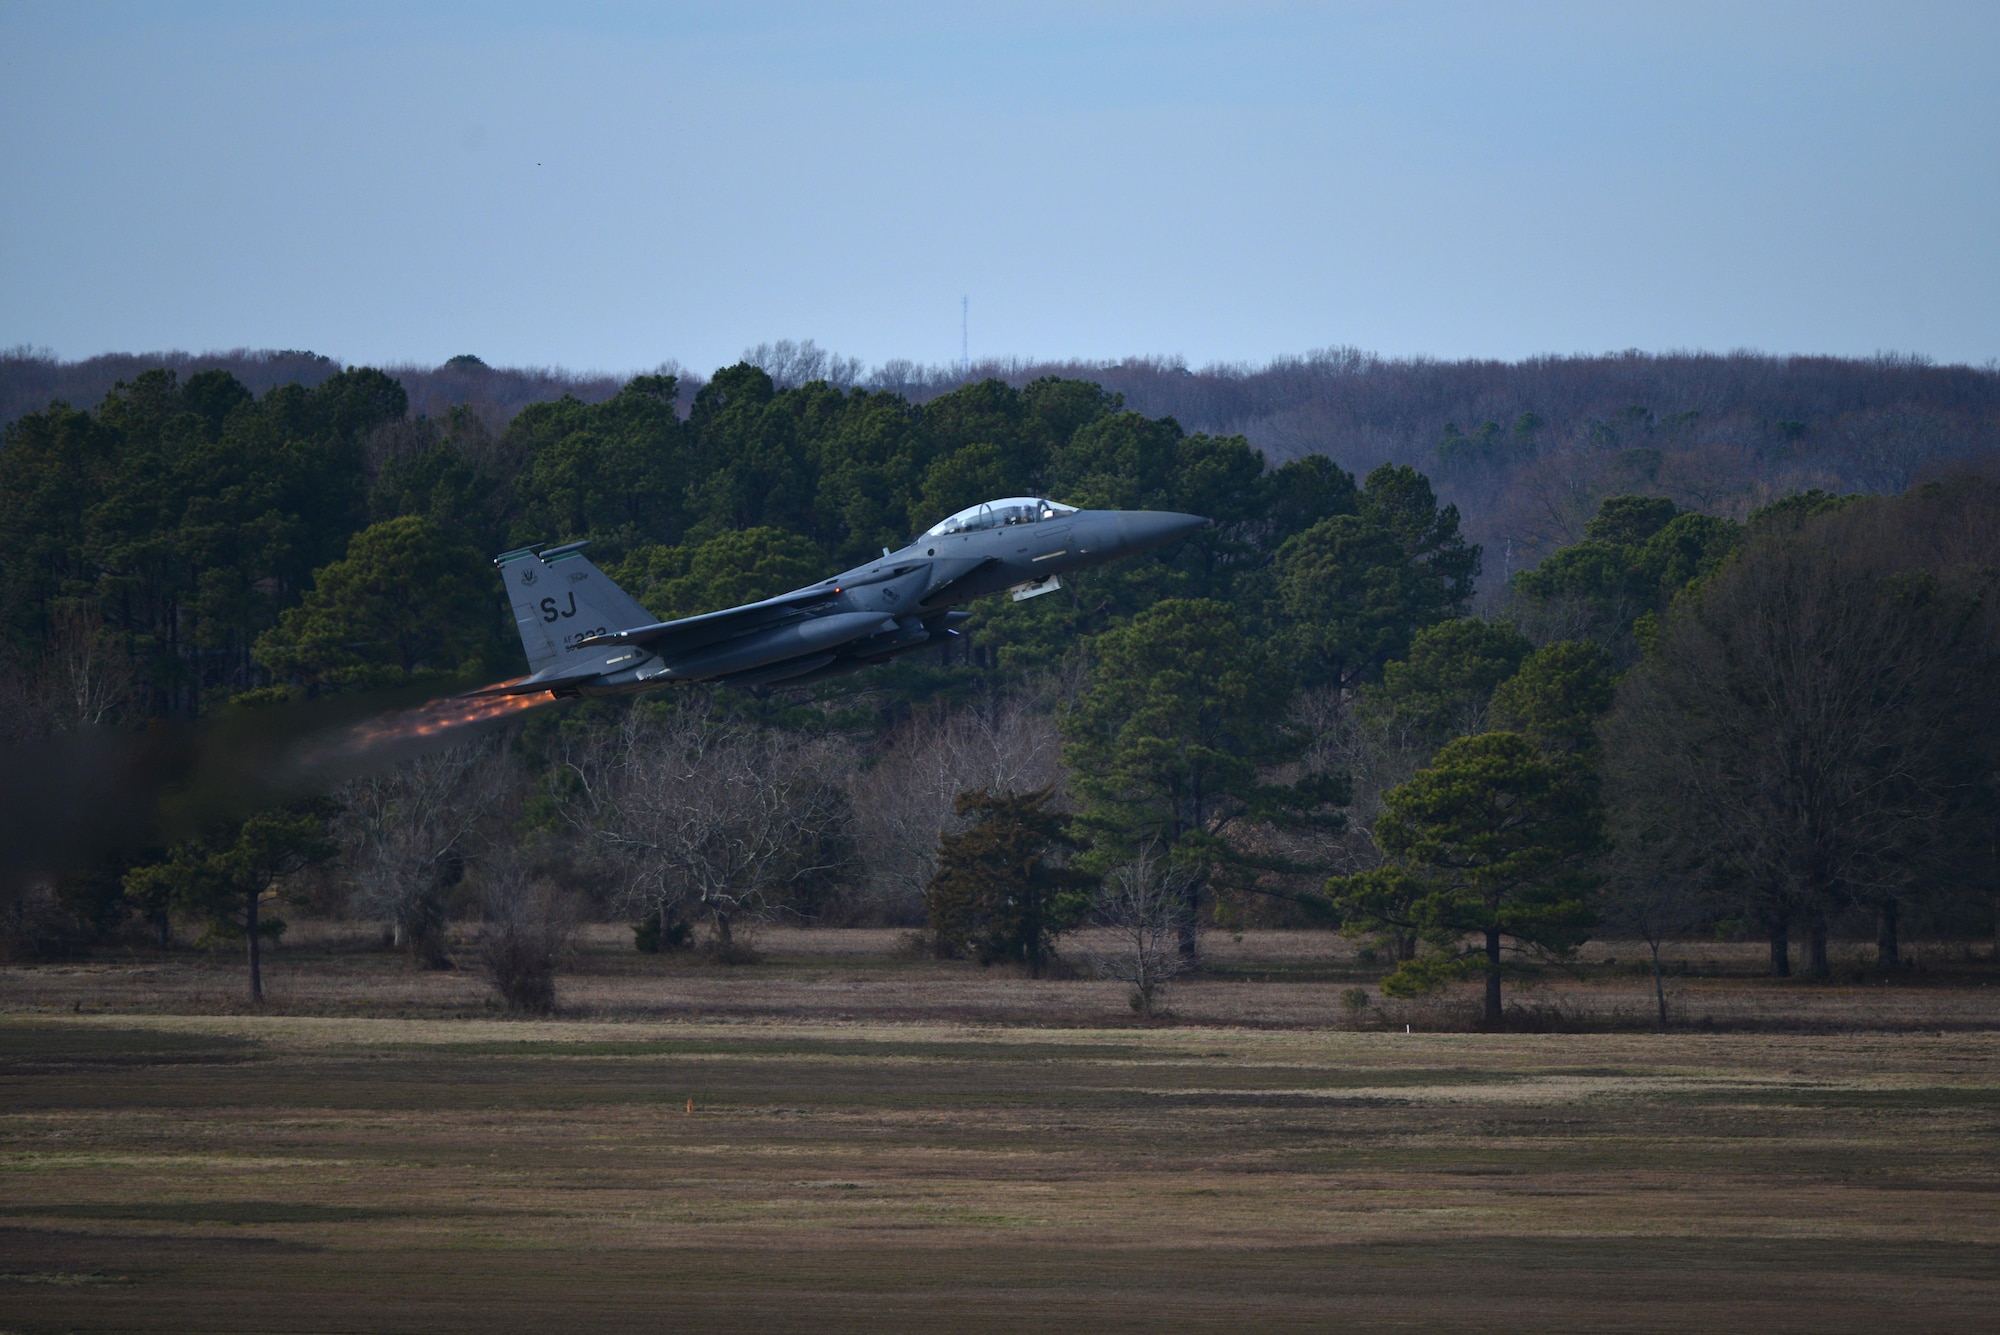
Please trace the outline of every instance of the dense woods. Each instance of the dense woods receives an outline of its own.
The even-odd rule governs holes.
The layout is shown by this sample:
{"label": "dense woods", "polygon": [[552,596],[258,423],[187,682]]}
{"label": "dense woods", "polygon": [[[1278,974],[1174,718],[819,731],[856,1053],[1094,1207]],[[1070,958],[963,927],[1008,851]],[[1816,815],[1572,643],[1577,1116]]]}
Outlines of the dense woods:
{"label": "dense woods", "polygon": [[1488,1023],[1504,1022],[1503,976],[1561,961],[1593,932],[1768,938],[1775,972],[1827,973],[1830,942],[1865,938],[1888,970],[1910,934],[1967,938],[1994,933],[2000,770],[2000,489],[1989,468],[2000,425],[2000,376],[1908,362],[1639,355],[1502,364],[1390,363],[1340,352],[1252,369],[1000,366],[968,379],[894,365],[870,373],[808,345],[774,344],[702,381],[667,369],[615,383],[458,364],[395,374],[284,353],[115,367],[117,383],[93,389],[90,367],[11,353],[0,370],[12,416],[0,454],[0,724],[16,748],[471,686],[520,671],[489,555],[512,545],[590,538],[597,562],[662,618],[778,593],[862,559],[976,499],[1034,492],[1084,506],[1195,511],[1217,525],[1158,554],[1083,574],[1054,596],[985,603],[952,649],[809,690],[685,690],[556,708],[288,806],[219,810],[49,869],[6,910],[10,950],[69,951],[124,932],[159,941],[255,942],[282,931],[282,902],[380,920],[418,968],[448,964],[454,919],[486,923],[480,957],[511,1004],[539,1007],[579,914],[631,921],[638,947],[749,959],[760,920],[922,925],[927,948],[1043,972],[1075,926],[1098,923],[1131,947],[1093,960],[1149,1010],[1162,980],[1199,963],[1202,930],[1257,922],[1334,927],[1372,942],[1398,994],[1483,978]]}
{"label": "dense woods", "polygon": [[[1665,496],[1686,508],[1738,518],[1780,496],[1816,487],[1834,493],[1896,494],[1952,462],[2000,448],[2000,369],[1933,365],[1918,357],[1777,357],[1745,352],[1550,356],[1515,362],[1384,358],[1351,348],[1329,348],[1264,364],[1191,367],[1176,359],[1130,359],[1119,362],[993,360],[943,368],[896,360],[872,369],[804,342],[783,340],[746,350],[744,360],[767,371],[781,390],[812,383],[889,392],[917,405],[987,379],[1019,388],[1048,376],[1095,383],[1146,417],[1172,416],[1187,431],[1242,436],[1274,464],[1321,453],[1360,477],[1384,461],[1411,465],[1461,509],[1468,537],[1486,548],[1485,583],[1490,591],[1553,549],[1578,540],[1602,497],[1631,493]],[[203,369],[225,369],[258,394],[283,383],[315,384],[342,369],[332,359],[294,352],[113,355],[68,364],[26,348],[0,353],[0,423],[42,408],[53,398],[90,408],[117,382],[161,366],[184,379]],[[629,377],[489,366],[463,355],[437,367],[388,366],[408,394],[412,412],[437,420],[463,408],[497,436],[525,405],[569,395],[591,404],[613,397]],[[669,362],[654,373],[678,375],[683,416],[702,379]]]}

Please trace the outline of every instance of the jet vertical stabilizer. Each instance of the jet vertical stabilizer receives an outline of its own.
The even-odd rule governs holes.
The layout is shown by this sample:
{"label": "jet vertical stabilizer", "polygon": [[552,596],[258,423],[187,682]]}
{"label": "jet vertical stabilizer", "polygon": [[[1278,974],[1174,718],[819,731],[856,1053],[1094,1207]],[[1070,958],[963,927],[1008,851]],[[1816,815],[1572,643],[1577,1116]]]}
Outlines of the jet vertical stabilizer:
{"label": "jet vertical stabilizer", "polygon": [[656,619],[584,557],[582,541],[537,552],[532,547],[505,553],[493,559],[509,592],[511,608],[532,672],[539,673],[575,655],[577,640],[655,623]]}

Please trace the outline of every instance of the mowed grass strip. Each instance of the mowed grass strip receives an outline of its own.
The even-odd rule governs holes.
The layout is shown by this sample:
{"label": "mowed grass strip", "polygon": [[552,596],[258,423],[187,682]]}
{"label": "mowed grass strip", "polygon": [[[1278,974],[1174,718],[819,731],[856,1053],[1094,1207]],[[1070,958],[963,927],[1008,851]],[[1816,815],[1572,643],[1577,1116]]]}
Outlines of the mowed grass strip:
{"label": "mowed grass strip", "polygon": [[1109,1330],[1451,1326],[1756,1329],[1981,1328],[2000,1294],[2000,1042],[1993,1035],[1808,1037],[1382,1035],[1212,1030],[1034,1032],[881,1025],[699,1026],[153,1016],[0,1018],[0,1329],[493,1330],[635,1326],[704,1329],[1016,1329],[1074,1321]]}

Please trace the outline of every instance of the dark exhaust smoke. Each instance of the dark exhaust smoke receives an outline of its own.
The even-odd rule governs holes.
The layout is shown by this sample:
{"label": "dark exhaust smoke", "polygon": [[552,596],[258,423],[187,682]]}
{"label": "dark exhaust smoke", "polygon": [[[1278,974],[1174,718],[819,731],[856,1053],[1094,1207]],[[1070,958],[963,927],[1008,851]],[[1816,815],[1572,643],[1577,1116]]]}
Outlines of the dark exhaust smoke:
{"label": "dark exhaust smoke", "polygon": [[89,729],[13,744],[0,751],[0,897],[8,900],[67,871],[86,869],[110,858],[168,844],[256,810],[330,790],[344,781],[462,740],[472,732],[550,702],[550,696],[448,697],[415,703],[408,693],[339,697],[303,703],[227,710],[195,725],[156,723],[139,732]]}

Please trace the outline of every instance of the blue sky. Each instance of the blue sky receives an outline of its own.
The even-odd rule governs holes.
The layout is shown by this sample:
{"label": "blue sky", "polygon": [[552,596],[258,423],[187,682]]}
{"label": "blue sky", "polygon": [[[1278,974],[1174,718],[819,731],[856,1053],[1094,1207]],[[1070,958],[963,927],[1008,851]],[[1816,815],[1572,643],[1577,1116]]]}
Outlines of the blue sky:
{"label": "blue sky", "polygon": [[973,354],[1255,360],[1330,344],[1445,357],[1692,348],[1867,354],[1886,349],[1983,364],[2000,353],[2000,6],[1986,4],[756,4],[45,4],[0,0],[0,345],[35,344],[72,358],[106,350],[296,346],[358,362],[482,358],[622,371],[673,360],[708,370],[763,339],[804,338],[867,361],[955,359],[965,294]]}

